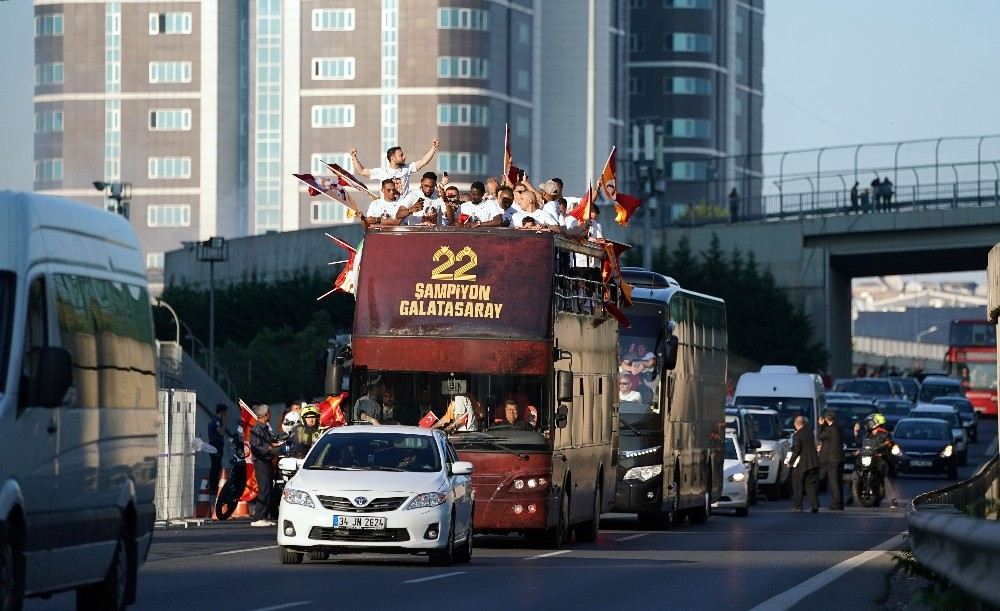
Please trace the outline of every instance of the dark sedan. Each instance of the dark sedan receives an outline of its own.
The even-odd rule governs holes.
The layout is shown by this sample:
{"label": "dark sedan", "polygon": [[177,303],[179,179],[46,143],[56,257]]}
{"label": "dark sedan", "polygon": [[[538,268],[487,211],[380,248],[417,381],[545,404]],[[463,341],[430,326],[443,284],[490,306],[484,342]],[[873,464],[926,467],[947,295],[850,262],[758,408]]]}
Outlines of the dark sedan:
{"label": "dark sedan", "polygon": [[886,428],[891,429],[902,419],[908,417],[913,405],[910,401],[902,399],[885,399],[877,401],[878,409],[886,418]]}
{"label": "dark sedan", "polygon": [[971,401],[964,397],[952,396],[941,396],[933,399],[932,404],[943,404],[957,407],[964,426],[971,442],[976,442],[978,439],[978,414],[975,410]]}
{"label": "dark sedan", "polygon": [[943,474],[949,479],[957,479],[958,454],[953,445],[952,431],[948,423],[934,418],[907,418],[899,421],[893,433],[894,445],[891,452],[898,473]]}

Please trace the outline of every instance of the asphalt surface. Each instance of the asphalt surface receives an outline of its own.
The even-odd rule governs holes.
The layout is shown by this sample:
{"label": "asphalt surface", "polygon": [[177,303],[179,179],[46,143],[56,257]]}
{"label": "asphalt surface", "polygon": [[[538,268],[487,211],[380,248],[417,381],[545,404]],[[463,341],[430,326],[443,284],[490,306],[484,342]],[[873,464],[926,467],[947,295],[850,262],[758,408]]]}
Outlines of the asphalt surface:
{"label": "asphalt surface", "polygon": [[[254,609],[259,611],[285,609],[466,609],[510,611],[516,609],[810,609],[878,609],[885,574],[891,566],[889,551],[902,548],[906,506],[916,494],[948,485],[945,479],[903,476],[895,480],[900,509],[848,507],[844,512],[790,513],[790,501],[760,502],[745,519],[719,512],[702,526],[681,525],[665,531],[643,530],[632,516],[604,515],[596,544],[572,544],[560,550],[534,548],[518,537],[476,537],[472,564],[431,568],[423,557],[363,555],[336,556],[327,561],[286,566],[279,564],[273,529],[250,528],[245,520],[181,529],[156,530],[152,552],[139,574],[139,597],[134,609]],[[979,442],[970,446],[970,465],[959,470],[962,478],[970,476],[996,434],[996,421],[982,422]],[[47,600],[31,599],[26,609],[72,609],[75,599],[67,592]],[[821,507],[829,505],[829,494],[822,494]]]}

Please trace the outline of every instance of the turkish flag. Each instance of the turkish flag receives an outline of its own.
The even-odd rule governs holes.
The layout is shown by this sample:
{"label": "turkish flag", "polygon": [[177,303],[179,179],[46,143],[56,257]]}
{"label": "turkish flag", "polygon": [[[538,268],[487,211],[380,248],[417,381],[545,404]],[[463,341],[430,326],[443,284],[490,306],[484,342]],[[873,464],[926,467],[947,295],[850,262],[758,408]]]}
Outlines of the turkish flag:
{"label": "turkish flag", "polygon": [[418,426],[422,428],[431,428],[438,420],[438,418],[430,409],[418,422]]}

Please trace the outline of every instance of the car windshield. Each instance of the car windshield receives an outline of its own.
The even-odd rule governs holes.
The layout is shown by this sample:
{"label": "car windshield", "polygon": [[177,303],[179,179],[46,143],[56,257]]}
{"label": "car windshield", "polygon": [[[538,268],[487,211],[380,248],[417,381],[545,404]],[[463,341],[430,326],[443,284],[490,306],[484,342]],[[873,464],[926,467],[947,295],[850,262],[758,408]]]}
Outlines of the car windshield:
{"label": "car windshield", "polygon": [[441,468],[440,454],[434,436],[402,433],[384,433],[374,428],[369,432],[324,434],[309,453],[303,466],[306,469],[419,472],[438,472]]}
{"label": "car windshield", "polygon": [[898,401],[880,401],[877,410],[888,416],[904,416],[908,415],[913,406],[908,402]]}
{"label": "car windshield", "polygon": [[866,403],[851,403],[829,402],[827,405],[827,411],[831,411],[835,413],[837,423],[845,430],[850,430],[854,423],[862,423],[866,417],[876,411],[873,405]]}
{"label": "car windshield", "polygon": [[778,426],[777,420],[774,415],[765,413],[750,413],[757,439],[772,440],[778,440],[781,436],[781,431]]}
{"label": "car windshield", "polygon": [[[765,407],[777,411],[784,430],[789,431],[793,430],[794,418],[800,415],[804,416],[808,422],[813,423],[814,403],[811,398],[797,397],[741,397],[736,397],[736,405]],[[766,437],[759,435],[761,439],[777,439],[777,437]]]}
{"label": "car windshield", "polygon": [[725,439],[725,459],[738,460],[737,450],[734,441],[732,437],[727,436]]}
{"label": "car windshield", "polygon": [[918,440],[949,440],[951,437],[951,432],[947,424],[941,423],[923,421],[903,420],[896,427],[893,433],[894,439],[901,440],[905,439]]}
{"label": "car windshield", "polygon": [[930,410],[914,410],[910,415],[914,417],[927,418],[932,418],[942,420],[948,423],[953,428],[958,428],[962,426],[959,420],[959,415],[957,412]]}
{"label": "car windshield", "polygon": [[966,414],[970,414],[974,412],[973,404],[966,398],[948,396],[946,397],[938,397],[933,400],[932,403],[949,405],[958,407],[960,413]]}
{"label": "car windshield", "polygon": [[903,388],[906,394],[911,400],[916,398],[919,391],[919,384],[915,378],[901,378],[897,380]]}
{"label": "car windshield", "polygon": [[6,271],[0,271],[0,396],[5,392],[12,334],[12,320],[14,301],[14,274]]}
{"label": "car windshield", "polygon": [[930,402],[937,397],[946,396],[955,396],[960,397],[965,396],[959,384],[946,384],[930,382],[925,381],[920,390],[919,399],[922,402]]}
{"label": "car windshield", "polygon": [[889,380],[866,380],[859,379],[855,380],[843,380],[837,382],[836,390],[839,392],[851,392],[866,396],[890,396],[894,395],[892,386]]}

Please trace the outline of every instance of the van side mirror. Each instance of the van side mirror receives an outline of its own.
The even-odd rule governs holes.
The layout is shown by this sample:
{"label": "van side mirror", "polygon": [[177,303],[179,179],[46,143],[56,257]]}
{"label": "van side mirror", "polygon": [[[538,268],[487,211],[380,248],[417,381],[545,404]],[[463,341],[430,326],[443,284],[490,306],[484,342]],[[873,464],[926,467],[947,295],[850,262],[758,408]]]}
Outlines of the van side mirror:
{"label": "van side mirror", "polygon": [[676,335],[671,335],[665,343],[665,348],[663,356],[663,368],[666,370],[674,370],[676,366],[678,354],[678,347],[679,343]]}
{"label": "van side mirror", "polygon": [[60,405],[72,383],[72,368],[71,357],[66,349],[58,347],[42,347],[31,350],[26,356],[25,371],[25,378],[26,388],[22,390],[25,406],[56,407]]}
{"label": "van side mirror", "polygon": [[556,398],[558,402],[571,402],[573,398],[573,372],[561,370],[557,372],[557,396]]}
{"label": "van side mirror", "polygon": [[560,405],[556,411],[555,420],[555,424],[557,428],[565,428],[568,423],[568,408],[564,405]]}

